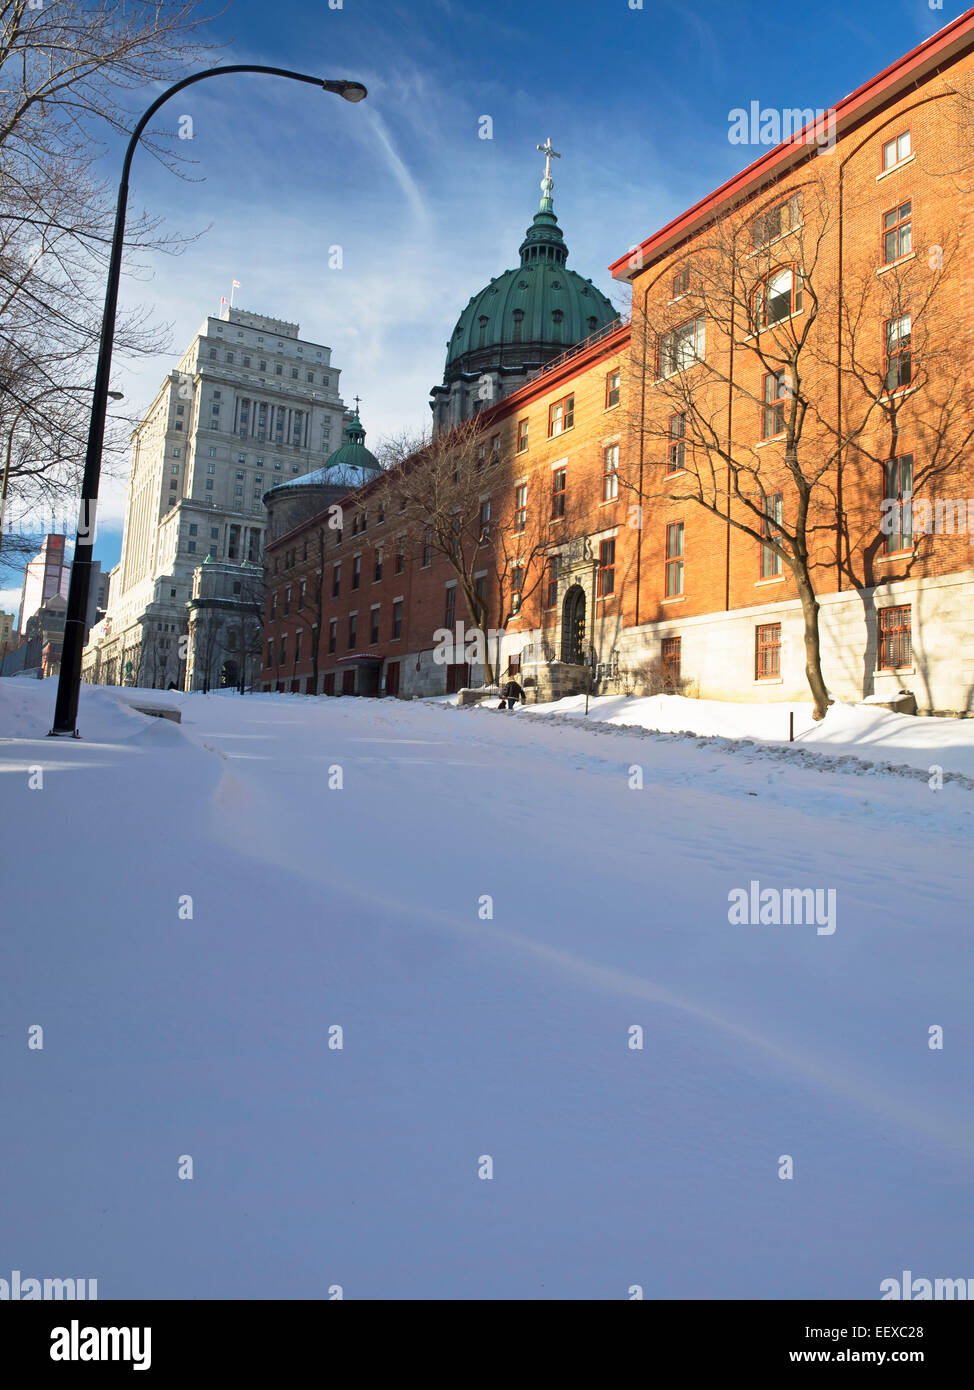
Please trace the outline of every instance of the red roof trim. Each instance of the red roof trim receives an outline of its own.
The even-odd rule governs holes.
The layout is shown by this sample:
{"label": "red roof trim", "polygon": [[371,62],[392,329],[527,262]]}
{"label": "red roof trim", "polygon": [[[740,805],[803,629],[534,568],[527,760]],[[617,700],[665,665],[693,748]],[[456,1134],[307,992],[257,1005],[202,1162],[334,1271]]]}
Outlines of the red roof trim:
{"label": "red roof trim", "polygon": [[498,422],[564,383],[588,370],[600,361],[621,351],[629,341],[631,325],[624,322],[616,331],[602,339],[589,349],[584,349],[552,369],[538,374],[490,409],[481,413],[481,418],[487,423]]}
{"label": "red roof trim", "polygon": [[[689,234],[723,203],[740,200],[748,189],[770,178],[773,173],[782,174],[790,162],[812,157],[809,148],[798,135],[770,150],[631,251],[625,253],[608,267],[614,278],[625,280],[645,269],[675,241]],[[970,45],[974,31],[974,12],[973,8],[943,28],[829,109],[836,112],[837,133],[854,118],[863,119],[870,105],[877,106],[890,97],[897,84],[910,79],[916,81],[922,69],[932,67],[952,50],[954,55]],[[636,250],[640,253],[641,265],[632,268],[628,263]]]}

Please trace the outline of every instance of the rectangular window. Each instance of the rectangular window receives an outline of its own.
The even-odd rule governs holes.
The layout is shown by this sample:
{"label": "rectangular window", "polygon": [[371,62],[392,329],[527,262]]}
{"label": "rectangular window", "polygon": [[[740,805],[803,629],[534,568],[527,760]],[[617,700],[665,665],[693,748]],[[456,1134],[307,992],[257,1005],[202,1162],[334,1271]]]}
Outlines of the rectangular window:
{"label": "rectangular window", "polygon": [[911,202],[909,200],[883,214],[883,264],[889,264],[912,252],[912,225]]}
{"label": "rectangular window", "polygon": [[286,664],[287,650],[287,634],[283,634],[281,638],[279,655],[278,660],[278,665],[282,666]]}
{"label": "rectangular window", "polygon": [[194,523],[189,525],[188,532],[189,536],[196,536],[198,533],[198,524]]}
{"label": "rectangular window", "polygon": [[483,499],[480,504],[479,519],[479,544],[484,544],[488,542],[490,537],[490,527],[491,505],[490,499]]}
{"label": "rectangular window", "polygon": [[774,623],[755,627],[755,680],[778,679],[780,675],[781,623]]}
{"label": "rectangular window", "polygon": [[606,597],[614,593],[615,537],[600,542],[597,584],[597,597]]}
{"label": "rectangular window", "polygon": [[400,574],[404,571],[405,561],[405,538],[398,538],[395,561],[395,573]]}
{"label": "rectangular window", "polygon": [[517,564],[512,566],[510,572],[511,594],[511,615],[517,615],[521,610],[524,581],[524,566]]}
{"label": "rectangular window", "polygon": [[529,442],[529,422],[527,417],[518,421],[517,428],[517,452],[520,453],[527,450]]}
{"label": "rectangular window", "polygon": [[751,328],[754,333],[783,321],[802,309],[802,285],[801,274],[797,267],[780,267],[758,285],[753,297],[753,317]]}
{"label": "rectangular window", "polygon": [[565,502],[567,486],[567,468],[561,467],[552,471],[552,490],[551,513],[552,519],[564,518],[565,513]]}
{"label": "rectangular window", "polygon": [[754,219],[751,225],[751,236],[752,248],[756,250],[796,227],[801,222],[801,194],[799,190],[783,202],[776,205]]}
{"label": "rectangular window", "polygon": [[290,609],[291,589],[289,585],[284,591],[283,608],[283,613],[285,616],[289,614]]}
{"label": "rectangular window", "polygon": [[515,489],[514,531],[518,533],[523,532],[526,527],[527,495],[527,484],[520,484]]}
{"label": "rectangular window", "polygon": [[339,561],[333,565],[332,597],[336,598],[339,596],[341,575],[341,562]]}
{"label": "rectangular window", "polygon": [[383,554],[382,550],[377,550],[375,556],[373,578],[373,582],[377,582],[382,579],[383,567]]}
{"label": "rectangular window", "polygon": [[887,321],[885,328],[885,386],[888,393],[909,385],[912,379],[911,322],[911,314],[905,314]]}
{"label": "rectangular window", "polygon": [[613,444],[603,450],[602,501],[606,502],[616,500],[619,494],[618,468],[619,452],[619,444]]}
{"label": "rectangular window", "polygon": [[664,690],[670,692],[678,691],[681,684],[681,676],[682,640],[679,636],[661,639],[661,670],[662,682]]}
{"label": "rectangular window", "polygon": [[357,643],[357,614],[350,614],[348,621],[348,650],[354,650]]}
{"label": "rectangular window", "polygon": [[[765,517],[762,523],[762,532],[767,538],[777,535],[776,528],[780,528],[783,515],[783,494],[778,493],[766,496],[765,507]],[[761,578],[770,578],[783,574],[783,557],[765,544],[761,549]]]}
{"label": "rectangular window", "polygon": [[606,380],[606,393],[605,406],[607,409],[618,405],[620,398],[620,386],[621,374],[619,370],[615,370],[607,375]]}
{"label": "rectangular window", "polygon": [[681,595],[684,591],[684,522],[667,524],[666,533],[665,593],[668,598]]}
{"label": "rectangular window", "polygon": [[392,638],[395,640],[401,638],[402,628],[402,620],[403,604],[400,599],[393,604],[392,615]]}
{"label": "rectangular window", "polygon": [[337,644],[337,619],[331,619],[329,623],[328,649],[328,653],[332,654],[336,652]]}
{"label": "rectangular window", "polygon": [[887,505],[883,510],[884,514],[891,513],[892,529],[886,532],[884,549],[887,554],[911,549],[913,544],[912,520],[913,458],[911,454],[897,457],[887,462],[885,468],[885,499],[887,504],[895,502],[895,507]]}
{"label": "rectangular window", "polygon": [[787,373],[783,370],[778,372],[766,374],[763,379],[763,402],[761,428],[761,439],[771,439],[783,435],[785,431],[785,410],[789,392],[786,385]]}
{"label": "rectangular window", "polygon": [[432,557],[432,527],[427,527],[424,532],[422,555],[422,567],[426,567],[430,566]]}
{"label": "rectangular window", "polygon": [[671,297],[674,301],[689,290],[689,265],[685,264],[673,276],[671,288],[672,290]]}
{"label": "rectangular window", "polygon": [[193,539],[187,542],[187,549],[189,553],[195,553],[196,549],[196,543]]}
{"label": "rectangular window", "polygon": [[299,660],[300,662],[303,631],[304,630],[299,628],[296,633],[295,642],[295,655],[294,659],[296,664]]}
{"label": "rectangular window", "polygon": [[371,611],[370,644],[374,644],[378,642],[379,638],[379,631],[380,611],[380,607],[373,607]]}
{"label": "rectangular window", "polygon": [[361,571],[361,556],[354,556],[353,561],[352,580],[351,587],[353,591],[358,589],[360,585]]}
{"label": "rectangular window", "polygon": [[911,604],[882,609],[878,612],[878,634],[879,642],[878,663],[879,669],[893,670],[908,667],[912,664]]}
{"label": "rectangular window", "polygon": [[882,152],[882,162],[884,170],[890,169],[907,159],[911,153],[911,132],[907,130],[891,140],[884,142]]}
{"label": "rectangular window", "polygon": [[703,315],[694,319],[663,335],[660,341],[660,355],[658,367],[659,376],[665,378],[687,369],[696,361],[704,359],[705,349],[705,320]]}
{"label": "rectangular window", "polygon": [[445,627],[452,629],[455,622],[456,600],[456,584],[451,584],[446,588],[445,595],[445,618],[444,623]]}
{"label": "rectangular window", "polygon": [[671,476],[685,470],[685,457],[686,445],[685,441],[687,416],[685,412],[670,417],[669,424],[669,441],[667,459],[667,475]]}
{"label": "rectangular window", "polygon": [[573,427],[574,421],[574,395],[570,395],[553,404],[549,408],[549,421],[548,438],[554,437]]}
{"label": "rectangular window", "polygon": [[267,644],[266,666],[269,667],[273,665],[273,641],[269,640]]}
{"label": "rectangular window", "polygon": [[558,555],[549,556],[546,592],[546,607],[551,610],[557,606],[558,596],[558,583],[560,559]]}

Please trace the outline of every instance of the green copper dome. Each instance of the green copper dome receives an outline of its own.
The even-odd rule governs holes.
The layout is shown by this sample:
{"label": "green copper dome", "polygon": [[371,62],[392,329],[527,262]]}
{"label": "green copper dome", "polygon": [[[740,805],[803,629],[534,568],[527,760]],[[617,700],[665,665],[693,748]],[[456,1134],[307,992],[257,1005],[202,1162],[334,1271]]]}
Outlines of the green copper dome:
{"label": "green copper dome", "polygon": [[353,482],[357,485],[368,481],[370,477],[381,470],[378,460],[365,446],[366,433],[360,419],[357,404],[352,420],[346,428],[342,445],[328,457],[324,466],[325,471],[342,476],[340,480]]}
{"label": "green copper dome", "polygon": [[566,268],[568,249],[553,209],[550,172],[546,171],[539,208],[520,246],[520,266],[495,278],[466,304],[449,341],[444,380],[448,383],[461,376],[498,368],[538,367],[618,318],[618,313],[604,294],[589,280]]}
{"label": "green copper dome", "polygon": [[357,404],[354,415],[344,432],[343,444],[329,456],[320,468],[276,485],[264,496],[308,488],[333,487],[356,488],[371,480],[381,469],[379,462],[365,446],[366,433],[362,425]]}

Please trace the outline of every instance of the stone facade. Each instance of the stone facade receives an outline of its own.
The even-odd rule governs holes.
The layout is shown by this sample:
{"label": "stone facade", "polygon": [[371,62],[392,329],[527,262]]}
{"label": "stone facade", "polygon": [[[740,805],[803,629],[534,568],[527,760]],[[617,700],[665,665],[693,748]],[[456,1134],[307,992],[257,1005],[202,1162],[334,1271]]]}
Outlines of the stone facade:
{"label": "stone facade", "polygon": [[219,318],[209,317],[169,377],[134,434],[121,558],[111,589],[108,615],[93,631],[82,661],[82,679],[102,683],[185,684],[189,602],[193,596],[196,570],[206,558],[230,564],[261,565],[267,518],[262,496],[273,484],[317,469],[339,443],[346,414],[339,394],[339,370],[331,364],[331,348],[301,338],[298,325],[237,309],[225,309]]}

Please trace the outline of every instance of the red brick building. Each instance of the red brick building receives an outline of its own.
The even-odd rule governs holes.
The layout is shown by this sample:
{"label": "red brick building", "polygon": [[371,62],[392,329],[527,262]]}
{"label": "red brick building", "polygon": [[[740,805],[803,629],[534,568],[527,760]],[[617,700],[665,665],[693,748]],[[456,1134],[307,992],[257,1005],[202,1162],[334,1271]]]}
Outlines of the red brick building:
{"label": "red brick building", "polygon": [[[816,608],[825,682],[839,699],[912,691],[922,712],[968,712],[974,702],[974,561],[972,219],[974,191],[974,10],[956,21],[792,136],[614,264],[613,276],[632,285],[633,323],[602,326],[479,415],[486,446],[504,463],[486,502],[482,579],[503,632],[495,665],[532,678],[538,696],[584,687],[593,676],[602,690],[690,681],[703,697],[764,700],[807,697],[805,630]],[[395,477],[372,470],[353,493],[305,496],[303,510],[272,508],[263,688],[381,694],[437,694],[483,678],[482,666],[439,661],[437,632],[469,617],[451,565],[397,525]],[[342,500],[344,530],[328,529],[328,508]],[[316,682],[310,650],[316,622],[320,633]]]}

